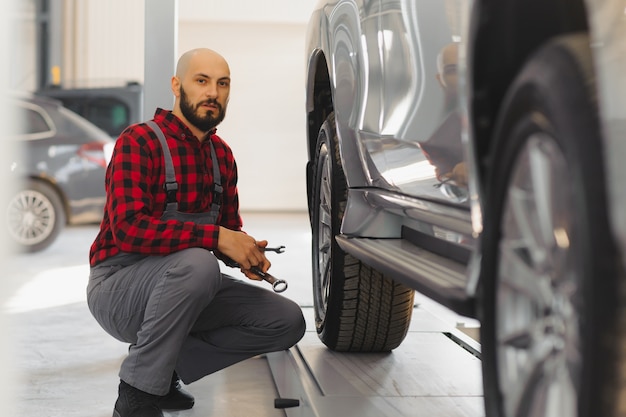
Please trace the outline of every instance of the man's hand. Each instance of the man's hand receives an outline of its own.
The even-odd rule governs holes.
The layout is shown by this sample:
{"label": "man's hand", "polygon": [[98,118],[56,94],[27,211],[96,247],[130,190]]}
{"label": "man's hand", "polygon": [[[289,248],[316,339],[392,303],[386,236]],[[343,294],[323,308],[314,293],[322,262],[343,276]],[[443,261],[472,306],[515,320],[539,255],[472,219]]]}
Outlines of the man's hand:
{"label": "man's hand", "polygon": [[467,187],[468,181],[468,176],[467,167],[465,162],[460,162],[453,167],[453,170],[440,176],[440,172],[438,168],[436,168],[436,173],[437,177],[440,181],[444,182],[453,181],[451,182],[459,187]]}
{"label": "man's hand", "polygon": [[452,179],[456,182],[458,186],[462,187],[466,187],[468,184],[468,174],[467,167],[464,161],[456,164],[452,172]]}
{"label": "man's hand", "polygon": [[247,277],[254,280],[262,280],[262,278],[250,271],[251,267],[255,266],[265,272],[270,268],[271,264],[265,256],[264,252],[259,249],[266,247],[268,243],[266,240],[261,241],[257,241],[252,237],[242,232],[231,230],[220,226],[217,250],[237,263],[241,268],[242,273]]}

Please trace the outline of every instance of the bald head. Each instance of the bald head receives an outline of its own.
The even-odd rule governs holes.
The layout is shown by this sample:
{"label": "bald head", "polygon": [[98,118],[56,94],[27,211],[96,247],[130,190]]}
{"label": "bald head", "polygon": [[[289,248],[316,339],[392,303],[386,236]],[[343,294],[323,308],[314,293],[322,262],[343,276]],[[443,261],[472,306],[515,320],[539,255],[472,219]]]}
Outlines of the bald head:
{"label": "bald head", "polygon": [[195,64],[205,63],[212,66],[223,67],[230,76],[230,70],[227,62],[219,53],[207,48],[197,48],[186,52],[179,58],[176,69],[176,77],[182,78],[189,72],[191,67]]}
{"label": "bald head", "polygon": [[451,88],[456,88],[457,84],[457,73],[458,51],[458,42],[448,44],[442,48],[437,57],[437,69],[438,71],[437,78],[441,85],[444,89]]}
{"label": "bald head", "polygon": [[446,65],[456,65],[458,58],[458,43],[450,43],[443,47],[439,53],[437,57],[437,68],[439,73],[444,73]]}
{"label": "bald head", "polygon": [[224,57],[211,49],[203,48],[197,48],[184,53],[179,59],[176,69],[176,73],[172,78],[172,88],[175,98],[173,113],[183,121],[199,139],[219,124],[224,118],[229,99],[230,87],[230,69]]}
{"label": "bald head", "polygon": [[176,64],[176,76],[180,78],[185,77],[194,66],[203,64],[223,68],[230,76],[230,69],[224,57],[211,49],[205,48],[198,48],[185,52],[178,60],[178,64]]}

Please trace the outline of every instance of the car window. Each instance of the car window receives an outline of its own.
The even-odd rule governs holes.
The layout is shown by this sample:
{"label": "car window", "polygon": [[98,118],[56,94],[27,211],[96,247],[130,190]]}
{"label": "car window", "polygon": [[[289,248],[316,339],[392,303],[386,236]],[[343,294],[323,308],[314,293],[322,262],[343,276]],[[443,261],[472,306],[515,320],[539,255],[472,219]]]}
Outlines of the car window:
{"label": "car window", "polygon": [[117,137],[130,123],[130,108],[122,101],[112,97],[104,97],[100,98],[89,98],[88,100],[82,99],[63,98],[64,106],[84,117],[105,131],[111,136]]}
{"label": "car window", "polygon": [[44,118],[42,114],[37,111],[29,109],[25,109],[25,123],[22,123],[20,127],[22,131],[18,133],[30,134],[46,132],[51,130]]}
{"label": "car window", "polygon": [[89,102],[87,107],[85,110],[85,117],[100,127],[112,136],[117,136],[125,128],[129,125],[129,109],[125,104],[118,100],[110,98],[105,98]]}
{"label": "car window", "polygon": [[103,130],[74,112],[64,107],[59,107],[58,109],[63,125],[63,131],[73,135],[79,136],[84,138],[85,142],[92,141],[96,139],[108,141],[112,140]]}
{"label": "car window", "polygon": [[37,106],[24,103],[20,103],[17,107],[17,111],[16,115],[18,122],[15,131],[18,136],[27,139],[38,139],[52,136],[55,130],[54,125],[44,110]]}

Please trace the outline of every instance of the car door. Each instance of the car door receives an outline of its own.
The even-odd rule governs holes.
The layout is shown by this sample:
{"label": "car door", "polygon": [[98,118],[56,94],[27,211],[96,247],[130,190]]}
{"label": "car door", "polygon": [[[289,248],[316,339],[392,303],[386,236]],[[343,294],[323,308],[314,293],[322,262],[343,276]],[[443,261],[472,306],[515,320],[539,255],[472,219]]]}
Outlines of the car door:
{"label": "car door", "polygon": [[360,124],[361,145],[377,172],[378,184],[404,194],[466,205],[466,198],[461,130],[462,119],[458,102],[458,65],[461,9],[466,0],[419,0],[382,0],[378,18],[375,44],[379,51],[379,85],[374,88],[380,95],[376,111],[362,112],[363,119]]}

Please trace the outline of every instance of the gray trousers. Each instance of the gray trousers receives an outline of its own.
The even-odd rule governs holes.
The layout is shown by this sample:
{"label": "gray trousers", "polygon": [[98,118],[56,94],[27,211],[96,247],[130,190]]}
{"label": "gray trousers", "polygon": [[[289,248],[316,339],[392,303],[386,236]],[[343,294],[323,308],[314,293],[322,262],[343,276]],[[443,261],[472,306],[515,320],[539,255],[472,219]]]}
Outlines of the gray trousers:
{"label": "gray trousers", "polygon": [[149,256],[129,266],[111,264],[92,267],[87,292],[88,305],[94,317],[107,332],[117,339],[131,344],[128,355],[122,363],[119,375],[123,381],[143,391],[157,395],[165,395],[169,390],[174,369],[185,383],[190,383],[235,363],[259,354],[287,349],[296,344],[304,335],[305,324],[301,309],[296,303],[273,292],[221,274],[217,260],[211,252],[200,248],[191,248],[166,256]]}

